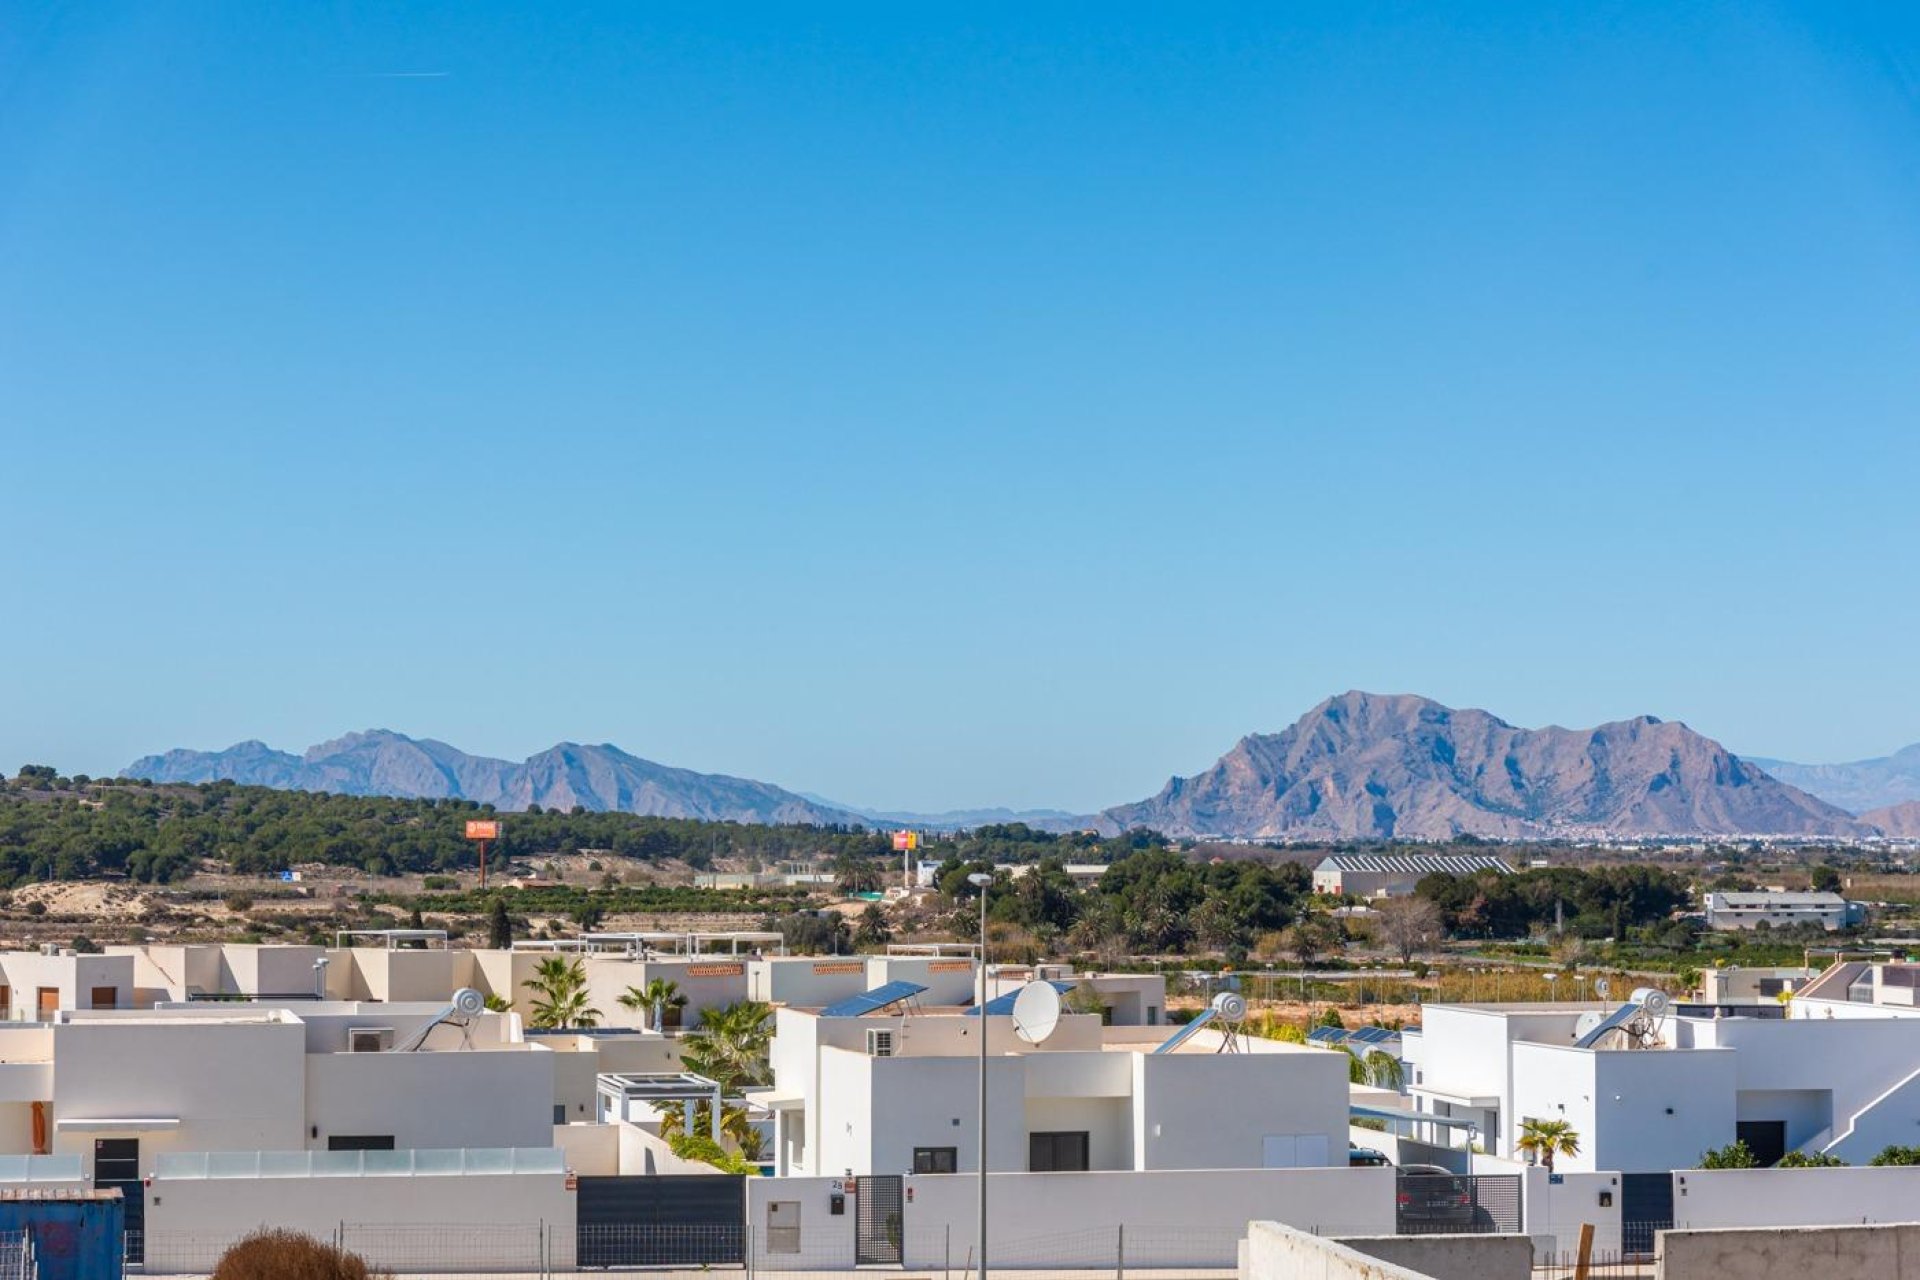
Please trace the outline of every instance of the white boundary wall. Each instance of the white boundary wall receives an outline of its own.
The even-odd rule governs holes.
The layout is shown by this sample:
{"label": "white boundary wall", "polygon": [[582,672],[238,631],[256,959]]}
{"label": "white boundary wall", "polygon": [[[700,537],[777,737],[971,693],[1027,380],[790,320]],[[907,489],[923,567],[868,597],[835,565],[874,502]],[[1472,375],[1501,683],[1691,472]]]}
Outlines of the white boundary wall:
{"label": "white boundary wall", "polygon": [[[1251,1220],[1277,1219],[1324,1234],[1391,1235],[1395,1228],[1394,1174],[1391,1169],[1308,1169],[994,1174],[989,1177],[989,1258],[995,1266],[1112,1265],[1120,1226],[1128,1231],[1128,1255],[1147,1265],[1233,1266],[1235,1245]],[[906,1268],[960,1267],[974,1248],[978,1186],[974,1174],[906,1176],[903,1209]],[[830,1214],[831,1195],[844,1191],[840,1178],[790,1177],[747,1180],[748,1212],[758,1251],[762,1249],[771,1201],[798,1202],[801,1232],[800,1255],[811,1265],[851,1265],[856,1205],[849,1195],[842,1216]],[[766,1259],[768,1267],[784,1265],[777,1254]]]}
{"label": "white boundary wall", "polygon": [[1920,1218],[1920,1167],[1893,1167],[1676,1171],[1674,1175],[1674,1228],[1695,1229],[1907,1223]]}

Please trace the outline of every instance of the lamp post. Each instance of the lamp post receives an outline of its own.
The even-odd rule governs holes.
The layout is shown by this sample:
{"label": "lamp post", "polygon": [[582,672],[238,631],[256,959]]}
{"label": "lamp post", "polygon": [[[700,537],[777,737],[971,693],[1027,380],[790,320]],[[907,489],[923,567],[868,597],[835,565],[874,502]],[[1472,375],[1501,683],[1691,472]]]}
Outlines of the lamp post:
{"label": "lamp post", "polygon": [[977,1141],[978,1163],[978,1253],[977,1272],[978,1280],[987,1280],[987,1107],[988,1103],[987,1080],[988,993],[986,951],[987,943],[987,890],[993,877],[989,873],[975,872],[968,875],[968,881],[978,889],[980,898],[979,964],[980,968],[978,1010],[980,1021],[979,1054],[979,1108]]}

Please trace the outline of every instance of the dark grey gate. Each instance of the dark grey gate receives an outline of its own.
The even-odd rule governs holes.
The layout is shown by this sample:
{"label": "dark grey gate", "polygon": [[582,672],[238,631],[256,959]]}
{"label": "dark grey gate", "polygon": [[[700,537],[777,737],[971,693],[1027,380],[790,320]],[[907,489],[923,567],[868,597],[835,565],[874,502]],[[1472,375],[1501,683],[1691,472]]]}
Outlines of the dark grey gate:
{"label": "dark grey gate", "polygon": [[140,1141],[133,1138],[101,1138],[94,1141],[94,1184],[97,1189],[117,1188],[122,1192],[124,1211],[124,1259],[129,1264],[144,1263],[144,1186],[140,1169]]}
{"label": "dark grey gate", "polygon": [[1396,1226],[1398,1234],[1519,1233],[1523,1228],[1521,1178],[1517,1175],[1475,1175],[1409,1172],[1403,1169],[1396,1173]]}
{"label": "dark grey gate", "polygon": [[741,1265],[745,1260],[746,1216],[745,1179],[735,1175],[579,1177],[576,1206],[576,1263],[581,1266]]}
{"label": "dark grey gate", "polygon": [[1622,1175],[1622,1251],[1630,1255],[1652,1255],[1655,1251],[1657,1232],[1673,1227],[1673,1183],[1671,1173],[1630,1173]]}
{"label": "dark grey gate", "polygon": [[862,1176],[856,1180],[856,1265],[900,1265],[903,1261],[903,1178],[899,1175]]}

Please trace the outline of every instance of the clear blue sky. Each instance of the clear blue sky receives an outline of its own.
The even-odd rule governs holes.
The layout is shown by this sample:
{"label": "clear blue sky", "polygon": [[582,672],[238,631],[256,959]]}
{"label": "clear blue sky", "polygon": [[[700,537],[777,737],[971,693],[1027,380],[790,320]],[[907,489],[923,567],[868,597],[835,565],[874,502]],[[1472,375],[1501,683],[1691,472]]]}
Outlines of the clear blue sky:
{"label": "clear blue sky", "polygon": [[1134,799],[1345,687],[1420,692],[1534,725],[1661,714],[1757,754],[1851,759],[1920,739],[1920,19],[1907,4],[1372,6],[725,6],[38,4],[0,5],[0,761],[104,773],[147,751],[259,737],[288,749],[375,724],[516,758],[568,738],[875,805],[1099,805]]}

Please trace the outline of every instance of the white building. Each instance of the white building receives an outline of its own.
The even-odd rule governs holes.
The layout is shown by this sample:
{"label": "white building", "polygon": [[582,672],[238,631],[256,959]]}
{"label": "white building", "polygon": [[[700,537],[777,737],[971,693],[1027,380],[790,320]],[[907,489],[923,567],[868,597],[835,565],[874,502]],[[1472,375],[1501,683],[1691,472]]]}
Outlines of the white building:
{"label": "white building", "polygon": [[1717,930],[1752,929],[1764,923],[1773,929],[1812,924],[1831,931],[1862,924],[1866,918],[1865,905],[1849,901],[1835,892],[1816,892],[1757,891],[1753,892],[1708,892],[1703,899],[1707,926]]}
{"label": "white building", "polygon": [[[1067,1013],[1044,1044],[1028,1044],[1015,1033],[1011,1017],[988,1015],[988,1166],[991,1171],[1118,1171],[1324,1167],[1345,1164],[1348,1102],[1346,1057],[1316,1049],[1260,1041],[1260,1052],[1217,1053],[1218,1036],[1198,1035],[1174,1052],[1154,1053],[1171,1033],[1159,1029],[1103,1027],[1099,1015]],[[774,1153],[778,1172],[789,1175],[964,1172],[978,1169],[980,1018],[966,1014],[886,1011],[864,1016],[831,1016],[782,1008],[773,1045],[774,1087],[762,1099],[776,1114]]]}
{"label": "white building", "polygon": [[1490,855],[1464,854],[1391,854],[1337,853],[1324,858],[1313,870],[1313,892],[1331,896],[1389,897],[1410,895],[1424,877],[1439,872],[1463,877],[1487,870],[1510,875],[1513,869],[1503,859]]}

